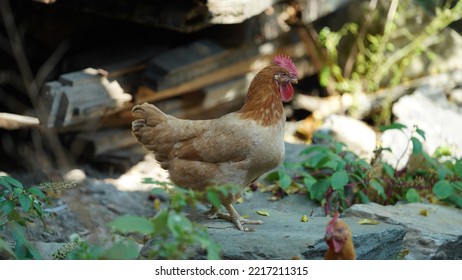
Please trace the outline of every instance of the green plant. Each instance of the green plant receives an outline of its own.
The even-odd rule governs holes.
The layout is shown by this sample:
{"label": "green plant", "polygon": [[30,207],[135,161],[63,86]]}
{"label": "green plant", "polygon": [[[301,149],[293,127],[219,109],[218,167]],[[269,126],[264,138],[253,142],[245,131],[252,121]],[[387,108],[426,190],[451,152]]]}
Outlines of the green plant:
{"label": "green plant", "polygon": [[[199,247],[207,251],[207,259],[220,259],[220,247],[210,239],[206,228],[197,223],[191,221],[182,211],[188,206],[194,208],[197,202],[207,200],[218,207],[220,203],[219,196],[228,194],[237,188],[230,186],[209,187],[205,192],[196,192],[173,186],[169,183],[154,181],[148,178],[143,183],[160,185],[162,188],[154,188],[152,192],[153,197],[165,196],[168,192],[170,199],[170,203],[168,207],[161,209],[154,217],[150,218],[128,215],[123,215],[107,224],[113,231],[112,239],[117,239],[111,241],[112,245],[106,246],[99,244],[92,244],[78,239],[67,245],[56,254],[57,258],[78,259],[137,259],[139,250],[138,245],[146,239],[151,239],[147,245],[146,257],[150,259],[188,259],[188,249]],[[136,242],[135,237],[143,241]]]}
{"label": "green plant", "polygon": [[[422,148],[422,140],[425,140],[425,132],[414,126],[408,139],[406,150],[412,145],[412,156],[410,161],[404,169],[398,170],[399,161],[404,157],[404,152],[399,158],[395,167],[382,160],[382,154],[391,150],[379,147],[376,151],[374,159],[369,163],[347,149],[344,144],[336,141],[328,134],[317,133],[313,136],[315,144],[308,146],[300,155],[304,159],[299,163],[288,164],[283,168],[269,174],[267,178],[281,188],[285,190],[295,186],[301,191],[305,191],[310,199],[317,201],[324,207],[326,216],[331,210],[342,210],[356,203],[367,203],[371,201],[386,205],[402,201],[413,202],[426,201],[434,203],[447,203],[462,208],[462,159],[448,156],[447,150],[443,156],[439,155],[429,156]],[[391,125],[382,127],[382,131],[393,129],[404,132],[407,127],[397,122]]]}
{"label": "green plant", "polygon": [[0,232],[4,235],[11,238],[14,242],[14,247],[12,251],[7,243],[0,235],[1,244],[0,242],[0,248],[9,252],[12,257],[19,259],[40,259],[41,257],[37,249],[27,237],[26,226],[36,218],[39,218],[45,226],[44,217],[47,215],[43,208],[46,201],[45,195],[37,185],[26,189],[21,182],[10,176],[0,176],[0,186],[4,186],[0,194]]}
{"label": "green plant", "polygon": [[113,236],[113,238],[118,240],[112,240],[111,245],[105,246],[102,244],[92,244],[79,238],[77,238],[70,243],[66,244],[53,254],[54,259],[90,260],[130,260],[137,259],[139,254],[139,244],[132,239],[121,236]]}
{"label": "green plant", "polygon": [[[340,93],[350,92],[354,96],[360,92],[370,93],[376,91],[382,86],[388,87],[396,85],[403,81],[405,72],[414,57],[424,55],[431,60],[439,56],[429,47],[445,41],[439,38],[441,31],[450,24],[462,18],[462,2],[458,1],[453,4],[452,1],[446,1],[442,8],[436,6],[434,16],[426,22],[424,27],[416,31],[410,23],[415,25],[417,11],[412,0],[401,1],[395,0],[380,2],[390,4],[386,7],[377,8],[377,1],[373,1],[365,13],[365,18],[361,26],[356,23],[347,23],[337,31],[333,31],[328,27],[323,28],[319,33],[318,42],[323,48],[325,52],[324,59],[324,66],[320,71],[320,82],[322,86],[332,85]],[[381,123],[389,124],[390,117],[389,108],[392,100],[387,99],[385,103],[380,118]],[[346,52],[342,52],[343,56],[339,55],[340,50],[345,51],[345,41],[353,41]],[[384,23],[382,21],[382,9],[386,9],[387,15]],[[426,18],[425,13],[421,10],[419,18]]]}

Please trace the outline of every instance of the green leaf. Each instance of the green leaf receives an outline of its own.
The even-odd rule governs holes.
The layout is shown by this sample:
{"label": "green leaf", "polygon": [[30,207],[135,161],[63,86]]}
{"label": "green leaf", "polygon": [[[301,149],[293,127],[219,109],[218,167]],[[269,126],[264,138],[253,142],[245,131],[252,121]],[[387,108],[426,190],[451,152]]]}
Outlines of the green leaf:
{"label": "green leaf", "polygon": [[349,179],[348,173],[344,170],[339,170],[341,171],[337,171],[332,175],[331,179],[331,183],[334,190],[343,190],[344,186],[348,183]]}
{"label": "green leaf", "polygon": [[460,160],[456,162],[454,166],[454,169],[458,177],[462,179],[462,160],[461,162]]}
{"label": "green leaf", "polygon": [[125,240],[117,242],[111,247],[105,251],[103,255],[104,259],[115,260],[136,260],[139,254],[139,249],[138,244],[134,241],[130,239]]}
{"label": "green leaf", "polygon": [[454,194],[453,194],[447,199],[449,200],[457,206],[461,208],[462,208],[462,197],[458,195]]}
{"label": "green leaf", "polygon": [[376,180],[374,179],[370,181],[370,185],[371,185],[373,189],[375,189],[382,198],[386,198],[385,192],[383,187],[382,184],[381,184]]}
{"label": "green leaf", "polygon": [[26,190],[28,191],[26,192],[30,192],[28,193],[33,194],[37,196],[38,197],[45,199],[46,197],[46,195],[38,188],[40,187],[32,187]]}
{"label": "green leaf", "polygon": [[380,126],[380,128],[379,128],[381,132],[383,132],[387,130],[396,129],[401,130],[407,127],[406,125],[399,123],[395,123],[385,126]]}
{"label": "green leaf", "polygon": [[362,203],[365,204],[369,203],[370,201],[370,200],[366,194],[365,194],[361,191],[358,192]]}
{"label": "green leaf", "polygon": [[457,190],[462,191],[462,181],[457,181],[453,182],[453,185]]}
{"label": "green leaf", "polygon": [[311,185],[311,187],[308,187],[308,190],[310,194],[310,198],[316,200],[316,201],[320,201],[324,198],[325,194],[330,185],[330,180],[328,179],[320,179],[322,180],[318,180],[315,184]]}
{"label": "green leaf", "polygon": [[327,162],[328,159],[325,153],[316,152],[316,153],[309,154],[311,155],[303,162],[307,167],[313,168],[317,168],[326,162]]}
{"label": "green leaf", "polygon": [[386,163],[384,163],[383,166],[383,168],[385,172],[390,178],[394,178],[395,171],[393,167],[390,165]]}
{"label": "green leaf", "polygon": [[19,201],[22,208],[24,212],[28,212],[32,204],[32,200],[30,196],[20,193],[18,196]]}
{"label": "green leaf", "polygon": [[143,178],[142,184],[157,184],[158,181],[154,181],[153,178]]}
{"label": "green leaf", "polygon": [[421,153],[422,151],[422,143],[415,137],[411,137],[412,145],[413,145],[413,149],[412,151],[414,155],[417,155]]}
{"label": "green leaf", "polygon": [[445,199],[451,196],[454,192],[454,187],[449,181],[445,180],[440,180],[442,181],[438,181],[433,187],[433,192],[438,199]]}
{"label": "green leaf", "polygon": [[415,188],[409,188],[405,195],[407,201],[411,203],[415,203],[420,201],[420,196],[418,192]]}
{"label": "green leaf", "polygon": [[7,176],[3,176],[2,178],[4,179],[11,185],[21,189],[24,189],[23,184],[17,180],[11,177]]}
{"label": "green leaf", "polygon": [[314,153],[326,153],[330,151],[330,148],[324,145],[317,144],[313,144],[309,146],[302,151],[301,150],[300,155],[308,155]]}
{"label": "green leaf", "polygon": [[444,180],[447,176],[448,175],[450,175],[451,171],[444,166],[439,166],[437,170],[438,175],[438,179],[440,180]]}
{"label": "green leaf", "polygon": [[157,213],[153,219],[153,225],[156,235],[159,235],[168,234],[167,221],[168,221],[169,211],[168,209],[164,209]]}
{"label": "green leaf", "polygon": [[13,211],[15,206],[14,201],[10,200],[8,201],[6,201],[1,204],[2,207],[1,208],[3,213],[1,214],[5,215],[8,215]]}
{"label": "green leaf", "polygon": [[193,225],[192,225],[191,221],[184,216],[182,214],[171,211],[168,216],[167,222],[167,226],[171,232],[175,237],[178,237],[185,234],[190,234],[193,229]]}
{"label": "green leaf", "polygon": [[291,185],[292,181],[291,177],[287,174],[283,172],[281,172],[279,180],[279,184],[281,188],[286,189]]}
{"label": "green leaf", "polygon": [[317,180],[309,174],[305,174],[307,175],[302,175],[304,176],[303,181],[304,186],[306,187],[311,186],[317,182]]}
{"label": "green leaf", "polygon": [[2,185],[7,188],[7,189],[11,194],[12,190],[11,185],[9,184],[7,180],[4,179],[4,176],[0,176],[0,185]]}
{"label": "green leaf", "polygon": [[124,215],[119,217],[108,223],[108,226],[112,227],[113,230],[123,233],[128,233],[137,232],[143,234],[150,234],[154,231],[154,227],[152,222],[145,218],[136,216],[128,215]]}
{"label": "green leaf", "polygon": [[209,189],[206,194],[207,200],[214,206],[218,208],[220,208],[221,204],[221,202],[217,193],[213,190]]}
{"label": "green leaf", "polygon": [[421,136],[425,141],[426,139],[425,132],[421,129],[416,126],[416,133]]}
{"label": "green leaf", "polygon": [[275,171],[270,173],[265,177],[271,182],[273,182],[278,180],[279,178],[279,172]]}

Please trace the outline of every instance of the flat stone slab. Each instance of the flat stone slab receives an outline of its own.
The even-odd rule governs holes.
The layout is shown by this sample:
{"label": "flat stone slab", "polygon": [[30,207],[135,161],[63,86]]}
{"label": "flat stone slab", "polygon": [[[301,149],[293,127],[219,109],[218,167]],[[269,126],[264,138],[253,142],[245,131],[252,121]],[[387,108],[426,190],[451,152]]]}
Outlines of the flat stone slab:
{"label": "flat stone slab", "polygon": [[[218,219],[210,220],[199,212],[191,213],[190,218],[195,221],[207,227],[211,238],[222,246],[222,259],[290,259],[294,257],[305,259],[322,259],[327,249],[324,239],[325,229],[331,217],[324,217],[323,209],[302,195],[292,195],[279,201],[267,201],[271,194],[255,192],[251,199],[235,206],[236,210],[242,215],[250,219],[260,219],[265,223],[261,225],[251,225],[253,232],[239,232],[234,225],[226,221]],[[343,218],[349,225],[353,233],[353,238],[358,259],[395,259],[402,248],[403,239],[406,232],[402,226],[383,223],[376,225],[364,225],[358,224],[359,218]],[[310,215],[312,211],[312,216],[305,222],[301,222],[302,215]],[[266,211],[270,216],[259,216],[256,211]]]}
{"label": "flat stone slab", "polygon": [[409,252],[405,257],[407,259],[462,259],[462,210],[447,206],[418,203],[414,203],[391,206],[384,206],[373,203],[368,204],[358,204],[354,205],[344,213],[347,217],[364,218],[372,218],[386,223],[398,225],[405,227],[407,232],[403,242],[404,250]]}

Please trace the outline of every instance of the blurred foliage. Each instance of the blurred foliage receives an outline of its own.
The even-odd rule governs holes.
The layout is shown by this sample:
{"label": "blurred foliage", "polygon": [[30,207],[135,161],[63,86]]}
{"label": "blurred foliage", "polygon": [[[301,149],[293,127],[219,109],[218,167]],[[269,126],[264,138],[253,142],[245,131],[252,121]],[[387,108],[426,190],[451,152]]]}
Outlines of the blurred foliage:
{"label": "blurred foliage", "polygon": [[[56,255],[60,258],[73,259],[135,259],[140,258],[138,245],[148,239],[145,257],[149,259],[186,259],[191,256],[187,253],[198,248],[206,250],[208,259],[220,259],[220,246],[210,239],[206,228],[197,223],[193,222],[182,212],[185,207],[195,208],[197,202],[205,199],[219,208],[221,204],[218,196],[227,195],[236,188],[232,186],[222,186],[210,187],[204,192],[196,192],[173,186],[169,183],[154,181],[147,177],[143,183],[160,185],[162,188],[153,188],[152,193],[156,206],[157,197],[170,197],[170,202],[168,208],[160,209],[154,217],[150,218],[128,215],[120,216],[108,224],[114,235],[110,246],[105,246],[98,244],[90,244],[85,241],[78,239],[72,243],[71,250],[64,249]],[[138,239],[138,243],[134,241],[134,236],[143,237]]]}
{"label": "blurred foliage", "polygon": [[[444,35],[441,31],[450,24],[462,18],[462,1],[446,1],[442,4],[438,4],[434,1],[418,1],[422,2],[432,2],[421,6],[434,9],[434,15],[428,20],[428,14],[417,8],[413,0],[390,0],[388,1],[379,1],[377,6],[364,9],[365,18],[360,26],[358,23],[347,23],[337,31],[333,31],[328,27],[324,27],[319,33],[318,41],[325,52],[324,66],[320,71],[320,84],[325,87],[330,86],[340,93],[350,93],[354,96],[361,92],[369,93],[377,91],[380,87],[391,87],[401,83],[406,79],[405,73],[414,57],[423,56],[430,60],[434,60],[438,55],[429,48],[434,45],[445,43]],[[391,100],[386,100],[378,123],[389,124]],[[344,44],[350,40],[354,40],[349,44]],[[380,5],[389,5],[384,8]],[[387,13],[385,18],[383,12]]]}
{"label": "blurred foliage", "polygon": [[[0,176],[0,208],[0,251],[3,250],[7,252],[10,258],[23,259],[41,259],[41,256],[34,244],[29,239],[27,235],[27,224],[33,222],[33,219],[39,218],[45,226],[44,218],[47,214],[44,210],[44,206],[47,202],[46,197],[38,185],[29,188],[25,188],[22,183],[10,176]],[[12,238],[13,247],[8,244],[6,237]]]}
{"label": "blurred foliage", "polygon": [[[443,155],[439,152],[430,157],[422,148],[422,143],[425,139],[425,132],[414,126],[408,140],[408,148],[412,145],[412,153],[410,163],[403,169],[398,171],[398,164],[405,154],[403,153],[394,167],[382,160],[383,153],[390,152],[389,148],[378,147],[370,164],[345,148],[345,144],[335,141],[332,136],[324,133],[315,133],[313,143],[299,154],[304,158],[302,162],[286,164],[284,168],[270,173],[266,178],[282,189],[296,188],[307,193],[308,198],[318,202],[325,208],[326,216],[332,211],[343,210],[356,203],[376,202],[385,205],[394,204],[401,201],[412,202],[423,202],[447,204],[462,208],[462,159],[448,155],[447,151]],[[397,122],[389,126],[381,127],[382,131],[393,129],[404,132],[407,127]]]}
{"label": "blurred foliage", "polygon": [[[53,254],[53,259],[138,259],[141,245],[149,238],[152,242],[148,245],[147,257],[155,259],[188,259],[188,250],[201,248],[206,251],[208,259],[220,259],[220,248],[217,243],[211,240],[205,227],[188,219],[182,211],[187,207],[195,208],[198,201],[207,201],[219,208],[221,204],[220,197],[229,195],[238,191],[237,187],[230,185],[208,187],[205,192],[196,192],[172,186],[168,183],[156,182],[146,178],[145,183],[154,183],[163,187],[153,189],[153,196],[164,196],[168,193],[170,197],[170,205],[162,210],[155,201],[154,207],[159,207],[158,212],[154,217],[150,218],[128,215],[120,216],[106,225],[112,230],[106,240],[102,239],[92,243],[77,236],[73,237],[71,242],[64,245]],[[40,186],[25,188],[21,182],[9,176],[0,176],[0,258],[19,259],[42,259],[40,253],[32,241],[28,238],[26,225],[39,218],[45,227],[47,212],[43,209],[48,202],[48,194],[53,195],[54,192],[76,185],[68,182],[58,183],[47,183]]]}

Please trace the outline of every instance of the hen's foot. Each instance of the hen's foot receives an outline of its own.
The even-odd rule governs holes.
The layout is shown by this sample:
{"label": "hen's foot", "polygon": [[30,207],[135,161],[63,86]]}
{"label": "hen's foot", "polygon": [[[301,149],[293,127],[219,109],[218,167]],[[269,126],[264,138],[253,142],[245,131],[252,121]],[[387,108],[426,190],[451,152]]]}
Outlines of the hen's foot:
{"label": "hen's foot", "polygon": [[208,211],[204,213],[209,219],[216,219],[218,218],[226,220],[235,224],[238,229],[242,231],[253,231],[253,229],[242,226],[245,224],[262,224],[264,223],[260,220],[252,220],[246,219],[239,215],[232,205],[225,205],[225,208],[228,210],[229,214],[227,214],[220,212],[218,208],[214,206]]}

